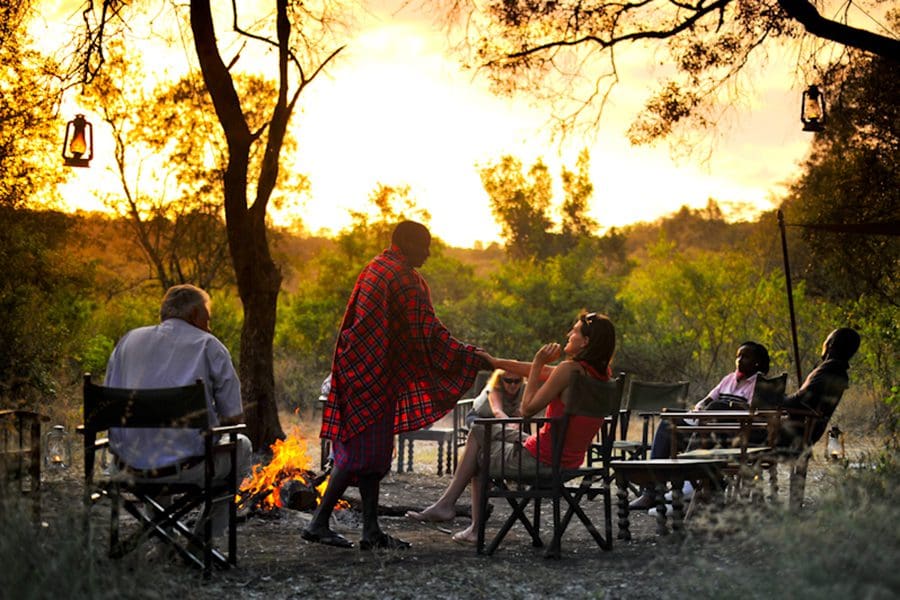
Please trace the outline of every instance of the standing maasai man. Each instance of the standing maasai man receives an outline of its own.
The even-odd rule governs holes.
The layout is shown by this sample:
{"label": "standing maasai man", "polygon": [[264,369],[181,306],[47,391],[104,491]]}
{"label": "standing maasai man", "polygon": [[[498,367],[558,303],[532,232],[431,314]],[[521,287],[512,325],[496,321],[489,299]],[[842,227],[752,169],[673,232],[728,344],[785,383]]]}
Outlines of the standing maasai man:
{"label": "standing maasai man", "polygon": [[434,314],[428,286],[415,269],[423,265],[429,254],[431,236],[426,226],[406,220],[393,230],[391,247],[374,258],[361,272],[349,300],[338,337],[333,360],[331,389],[323,411],[322,437],[332,440],[334,456],[333,470],[321,503],[308,526],[301,531],[301,537],[308,541],[342,547],[353,547],[351,542],[330,529],[329,520],[335,505],[349,485],[358,486],[363,507],[363,530],[359,548],[406,548],[411,544],[385,534],[378,523],[377,514],[381,479],[391,470],[394,434],[426,427],[444,416],[473,383],[479,369],[490,367],[477,348],[456,340]]}

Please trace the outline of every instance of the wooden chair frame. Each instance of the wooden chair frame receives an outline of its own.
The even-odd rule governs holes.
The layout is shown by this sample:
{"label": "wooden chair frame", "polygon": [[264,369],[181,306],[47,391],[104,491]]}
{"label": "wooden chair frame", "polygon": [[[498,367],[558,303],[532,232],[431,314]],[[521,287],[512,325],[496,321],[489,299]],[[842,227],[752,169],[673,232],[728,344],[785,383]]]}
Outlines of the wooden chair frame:
{"label": "wooden chair frame", "polygon": [[[29,494],[32,504],[32,513],[33,521],[38,524],[41,518],[41,472],[42,450],[41,423],[51,420],[47,416],[28,410],[9,409],[0,411],[0,485],[0,489],[13,481],[17,482],[19,492]],[[29,488],[25,489],[25,481],[29,480]]]}
{"label": "wooden chair frame", "polygon": [[[666,410],[683,410],[686,406],[689,389],[689,381],[666,382],[650,381],[629,377],[619,421],[619,438],[614,444],[613,450],[623,459],[645,459],[651,446],[656,422],[660,413]],[[634,414],[642,419],[640,441],[628,439],[630,420]]]}
{"label": "wooden chair frame", "polygon": [[[774,503],[778,497],[778,464],[786,464],[790,470],[788,508],[797,512],[802,506],[805,493],[805,482],[808,465],[812,452],[811,436],[816,424],[824,420],[826,426],[828,419],[818,412],[807,410],[782,408],[777,410],[764,410],[743,412],[717,411],[700,411],[679,416],[671,414],[673,439],[680,432],[729,432],[736,435],[736,445],[730,448],[703,449],[677,453],[678,458],[726,458],[730,462],[723,472],[733,475],[733,492],[729,496],[761,500],[763,496],[755,491],[762,471],[769,472],[769,500]],[[804,432],[796,446],[780,446],[778,438],[781,421],[786,418],[804,421]],[[751,440],[753,431],[766,431],[766,443],[754,445]],[[698,425],[679,425],[676,419],[686,417],[697,420]]]}
{"label": "wooden chair frame", "polygon": [[[557,418],[538,417],[532,418],[478,419],[474,422],[485,427],[485,437],[482,449],[480,479],[480,518],[477,524],[477,553],[492,554],[515,523],[520,521],[531,537],[533,547],[544,546],[540,534],[541,502],[545,499],[552,501],[553,537],[546,551],[546,557],[559,558],[561,553],[561,539],[573,517],[577,516],[602,550],[612,549],[612,530],[611,473],[609,465],[621,404],[624,376],[605,382],[597,381],[576,372],[562,397],[566,408],[564,416]],[[513,466],[501,461],[500,473],[489,473],[493,444],[523,443],[525,426],[531,423],[535,432],[546,423],[550,423],[553,464],[528,476],[513,474],[521,471],[521,464]],[[602,449],[597,466],[564,469],[559,465],[570,417],[578,415],[602,418],[600,432]],[[506,498],[513,511],[485,548],[489,499]],[[581,506],[582,499],[594,499],[599,495],[603,498],[604,534],[599,532]],[[517,438],[514,443],[505,433],[514,425],[518,430]],[[533,515],[530,519],[525,510],[533,503]],[[502,434],[495,440],[493,433],[498,426]],[[567,509],[562,516],[563,501]]]}
{"label": "wooden chair frame", "polygon": [[755,385],[753,398],[750,404],[754,410],[762,410],[777,409],[785,395],[788,373],[784,372],[774,376],[766,376],[761,373],[758,374]]}
{"label": "wooden chair frame", "polygon": [[[213,564],[224,569],[236,564],[236,505],[234,501],[238,490],[237,471],[237,433],[245,429],[245,425],[210,427],[203,380],[184,387],[139,390],[101,387],[91,382],[89,373],[84,378],[84,424],[77,429],[84,436],[85,518],[89,528],[89,510],[96,500],[106,496],[110,501],[110,556],[119,557],[134,549],[151,535],[171,546],[188,563],[201,569],[204,577],[208,579]],[[146,478],[94,477],[96,451],[109,446],[108,440],[97,435],[112,428],[186,428],[197,429],[204,441],[204,477],[202,485],[191,483],[158,483]],[[229,501],[228,526],[228,552],[226,557],[212,546],[212,519],[206,518],[202,535],[197,535],[183,522],[186,516],[199,508],[208,516],[215,501]],[[120,539],[120,510],[122,506],[140,523],[140,529],[124,540]],[[215,453],[226,451],[230,458],[230,469],[224,481],[214,479]],[[162,494],[178,496],[171,505],[164,507],[155,499]]]}

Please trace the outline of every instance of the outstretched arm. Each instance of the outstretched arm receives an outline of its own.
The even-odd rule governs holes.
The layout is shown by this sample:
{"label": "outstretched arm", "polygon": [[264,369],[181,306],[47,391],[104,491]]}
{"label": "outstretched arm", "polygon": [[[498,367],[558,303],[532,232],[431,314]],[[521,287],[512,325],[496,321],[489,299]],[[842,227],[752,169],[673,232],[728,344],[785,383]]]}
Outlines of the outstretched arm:
{"label": "outstretched arm", "polygon": [[493,414],[495,418],[507,418],[509,417],[504,410],[502,395],[499,388],[490,389],[488,400]]}
{"label": "outstretched arm", "polygon": [[[484,351],[480,351],[476,353],[489,362],[494,369],[501,369],[507,372],[531,379],[532,362],[528,362],[501,358],[496,358]],[[540,381],[545,381],[556,367],[547,365],[542,368],[538,373],[538,377]]]}

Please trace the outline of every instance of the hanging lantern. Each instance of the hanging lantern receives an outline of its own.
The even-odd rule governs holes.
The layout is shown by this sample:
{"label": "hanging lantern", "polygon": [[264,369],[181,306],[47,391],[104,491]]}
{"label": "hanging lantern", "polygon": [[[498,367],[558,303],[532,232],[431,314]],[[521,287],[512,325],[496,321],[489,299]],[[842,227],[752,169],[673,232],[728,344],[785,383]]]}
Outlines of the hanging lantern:
{"label": "hanging lantern", "polygon": [[72,167],[89,167],[90,161],[93,157],[93,141],[92,124],[85,119],[83,114],[77,114],[75,118],[67,123],[62,153],[65,165]]}
{"label": "hanging lantern", "polygon": [[808,87],[802,94],[801,117],[801,121],[803,124],[803,131],[814,132],[819,132],[824,131],[825,117],[825,102],[823,93],[819,90],[818,86],[813,84]]}

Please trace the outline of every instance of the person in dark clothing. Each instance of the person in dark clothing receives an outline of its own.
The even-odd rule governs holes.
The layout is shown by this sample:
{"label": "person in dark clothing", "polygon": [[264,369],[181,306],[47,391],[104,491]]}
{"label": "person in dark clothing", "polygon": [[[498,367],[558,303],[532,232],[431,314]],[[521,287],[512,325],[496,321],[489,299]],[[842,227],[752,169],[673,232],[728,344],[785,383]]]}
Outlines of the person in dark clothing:
{"label": "person in dark clothing", "polygon": [[[856,353],[860,344],[860,335],[852,328],[840,328],[830,332],[823,345],[821,361],[809,374],[800,388],[794,393],[785,397],[779,407],[789,409],[813,410],[820,415],[815,421],[808,441],[810,445],[818,441],[825,432],[829,420],[836,409],[844,391],[849,387],[849,361]],[[782,421],[778,446],[795,446],[803,443],[805,420],[802,416],[789,416]]]}

